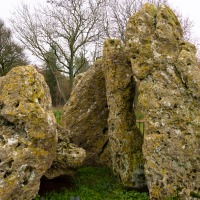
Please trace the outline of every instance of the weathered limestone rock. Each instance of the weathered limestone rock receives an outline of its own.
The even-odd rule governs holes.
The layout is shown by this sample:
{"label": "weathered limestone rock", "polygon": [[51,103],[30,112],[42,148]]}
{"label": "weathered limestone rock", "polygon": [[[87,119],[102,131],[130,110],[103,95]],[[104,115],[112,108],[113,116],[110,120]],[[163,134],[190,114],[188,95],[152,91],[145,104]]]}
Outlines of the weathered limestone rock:
{"label": "weathered limestone rock", "polygon": [[97,60],[94,66],[87,71],[83,74],[81,74],[76,82],[70,98],[66,105],[64,107],[63,120],[63,124],[69,135],[71,135],[71,141],[80,147],[84,148],[87,153],[85,164],[110,164],[110,155],[107,148],[108,144],[108,138],[107,131],[108,127],[107,125],[108,113],[106,97],[105,88],[105,81],[104,76],[102,70],[102,64],[101,60]]}
{"label": "weathered limestone rock", "polygon": [[150,199],[163,199],[177,194],[179,198],[185,200],[195,199],[194,196],[200,193],[199,182],[200,184],[200,117],[199,113],[200,103],[200,70],[195,56],[196,52],[194,45],[182,41],[182,30],[175,14],[167,6],[161,6],[157,8],[150,4],[146,4],[139,12],[130,19],[127,29],[127,35],[126,50],[131,58],[132,70],[137,79],[139,87],[139,95],[136,109],[144,113],[146,119],[143,152],[145,160],[145,174],[150,194]]}
{"label": "weathered limestone rock", "polygon": [[0,164],[0,200],[9,200],[13,199],[18,200],[32,199],[38,192],[40,183],[40,178],[51,165],[55,155],[57,139],[55,119],[51,109],[51,100],[48,88],[42,76],[31,66],[24,66],[20,67],[17,67],[11,70],[5,77],[1,78],[0,85]]}
{"label": "weathered limestone rock", "polygon": [[46,171],[45,175],[48,179],[52,179],[59,176],[64,175],[73,175],[76,169],[82,165],[86,157],[86,151],[83,149],[79,147],[78,147],[74,144],[70,143],[69,138],[69,136],[63,127],[57,125],[58,138],[58,142],[57,147],[56,157],[53,162],[50,168]]}
{"label": "weathered limestone rock", "polygon": [[104,69],[106,84],[106,90],[109,113],[108,123],[109,127],[108,132],[112,162],[112,167],[115,174],[119,177],[122,182],[124,186],[136,188],[143,188],[145,184],[143,164],[143,158],[142,151],[143,137],[136,125],[134,112],[133,107],[134,97],[135,91],[133,77],[130,63],[126,57],[123,47],[118,40],[107,40],[104,44],[104,53],[103,57],[104,61]]}

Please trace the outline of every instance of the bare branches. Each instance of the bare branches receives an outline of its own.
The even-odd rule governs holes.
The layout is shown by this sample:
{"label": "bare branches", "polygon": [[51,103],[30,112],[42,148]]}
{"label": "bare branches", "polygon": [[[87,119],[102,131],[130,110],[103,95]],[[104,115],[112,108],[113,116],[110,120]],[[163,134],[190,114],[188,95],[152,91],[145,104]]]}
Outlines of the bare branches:
{"label": "bare branches", "polygon": [[[76,66],[75,59],[80,55],[84,55],[88,59],[95,60],[101,50],[104,39],[108,37],[117,38],[124,42],[125,40],[125,35],[124,35],[128,20],[133,14],[139,10],[144,3],[152,3],[158,6],[163,3],[167,4],[167,0],[66,0],[48,0],[46,6],[40,6],[38,9],[32,10],[25,5],[23,5],[17,10],[15,18],[12,21],[13,26],[18,38],[24,45],[28,49],[35,55],[43,61],[47,62],[46,54],[51,47],[57,59],[60,66],[56,69],[66,74],[70,77],[71,87],[72,85],[75,74],[78,73]],[[182,19],[183,28],[186,37],[190,38],[189,31],[192,25],[188,19],[184,20]]]}
{"label": "bare branches", "polygon": [[[121,40],[123,43],[125,40],[125,35],[124,35],[127,24],[129,18],[141,8],[143,4],[147,3],[151,3],[158,7],[162,4],[164,4],[168,5],[168,1],[166,0],[115,0],[109,0],[111,1],[107,1],[106,8],[104,12],[104,31],[106,36],[108,37],[117,38]],[[192,39],[191,38],[190,29],[191,31],[192,24],[190,20],[188,18],[184,19],[181,14],[176,11],[175,12],[178,16],[182,26],[183,30],[184,38],[188,40]]]}
{"label": "bare branches", "polygon": [[58,70],[68,74],[70,77],[72,87],[72,85],[75,73],[74,72],[74,61],[75,57],[85,51],[86,47],[99,39],[103,33],[103,30],[101,29],[103,21],[101,16],[104,5],[104,0],[81,0],[59,1],[53,0],[55,1],[47,1],[49,2],[48,6],[42,7],[34,12],[24,5],[17,10],[16,17],[12,21],[13,26],[17,34],[19,40],[35,55],[41,59],[46,62],[47,61],[46,54],[49,50],[49,47],[53,49],[58,61],[61,66]]}

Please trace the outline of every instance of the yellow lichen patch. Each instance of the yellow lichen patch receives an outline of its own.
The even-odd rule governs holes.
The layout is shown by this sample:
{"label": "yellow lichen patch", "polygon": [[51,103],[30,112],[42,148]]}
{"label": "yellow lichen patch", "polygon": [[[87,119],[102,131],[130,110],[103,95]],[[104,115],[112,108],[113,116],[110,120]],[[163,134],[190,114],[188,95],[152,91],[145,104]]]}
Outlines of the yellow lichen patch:
{"label": "yellow lichen patch", "polygon": [[0,94],[0,101],[2,105],[0,109],[0,118],[2,126],[0,131],[0,135],[4,138],[4,142],[0,144],[0,149],[2,153],[0,160],[6,164],[1,167],[0,177],[3,177],[1,182],[0,193],[1,199],[16,199],[20,200],[27,199],[32,199],[37,193],[39,189],[40,179],[48,168],[49,168],[56,154],[57,134],[56,129],[55,118],[51,109],[51,100],[49,90],[42,76],[31,66],[21,66],[13,69],[4,77],[1,83]]}

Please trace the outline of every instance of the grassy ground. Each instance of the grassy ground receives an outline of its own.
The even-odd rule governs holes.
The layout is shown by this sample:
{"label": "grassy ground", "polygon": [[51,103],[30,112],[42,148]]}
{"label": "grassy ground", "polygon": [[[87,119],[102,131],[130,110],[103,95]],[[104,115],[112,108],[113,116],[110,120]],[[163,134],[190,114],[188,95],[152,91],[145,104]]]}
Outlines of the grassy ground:
{"label": "grassy ground", "polygon": [[64,188],[61,192],[57,193],[53,191],[44,195],[43,197],[39,196],[36,197],[35,200],[41,200],[42,198],[46,200],[71,200],[69,199],[73,197],[76,199],[78,196],[80,200],[148,200],[148,196],[146,192],[141,193],[134,191],[129,191],[124,188],[123,187],[116,179],[108,168],[104,167],[83,167],[85,168],[80,168],[76,173],[74,177],[72,178],[71,183],[73,187]]}
{"label": "grassy ground", "polygon": [[53,112],[55,116],[57,123],[59,124],[63,123],[61,121],[63,110],[63,108],[61,107],[53,107]]}
{"label": "grassy ground", "polygon": [[[84,167],[79,169],[76,173],[74,177],[70,178],[70,180],[66,180],[67,184],[62,185],[69,185],[56,192],[52,188],[52,190],[44,195],[45,194],[39,195],[33,200],[72,200],[70,199],[77,200],[148,200],[149,198],[147,193],[143,192],[129,191],[122,186],[113,175],[109,169],[105,167]],[[137,113],[136,116],[137,124],[136,124],[143,134],[145,129],[144,124],[144,117],[141,113]],[[62,108],[52,108],[58,124],[62,124],[61,120],[63,111]],[[175,195],[174,197],[169,197],[164,200],[179,200]],[[69,184],[70,181],[70,186]]]}

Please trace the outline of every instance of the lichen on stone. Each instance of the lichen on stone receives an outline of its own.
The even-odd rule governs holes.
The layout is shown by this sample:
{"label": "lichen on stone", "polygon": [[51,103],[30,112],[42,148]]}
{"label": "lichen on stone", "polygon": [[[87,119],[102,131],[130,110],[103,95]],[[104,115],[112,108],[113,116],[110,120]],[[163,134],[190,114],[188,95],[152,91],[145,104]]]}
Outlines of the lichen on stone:
{"label": "lichen on stone", "polygon": [[[150,195],[150,199],[163,199],[176,194],[181,199],[194,199],[190,196],[190,192],[198,192],[197,186],[200,182],[199,165],[200,158],[199,125],[199,118],[198,109],[200,105],[199,101],[200,73],[196,57],[196,51],[194,46],[184,41],[180,24],[176,16],[169,7],[163,5],[157,8],[148,4],[143,7],[137,14],[131,17],[127,27],[127,34],[126,51],[129,52],[133,73],[139,83],[139,93],[136,111],[144,113],[145,119],[145,129],[143,149],[143,153],[145,161],[145,175]],[[150,7],[154,12],[148,13]],[[147,41],[147,45],[141,41]],[[145,29],[148,34],[144,34]],[[135,49],[137,49],[137,54],[135,54]],[[143,53],[144,51],[149,53]]]}
{"label": "lichen on stone", "polygon": [[124,186],[133,188],[138,189],[144,188],[146,183],[145,182],[143,170],[143,160],[142,149],[143,137],[142,135],[136,126],[135,119],[135,114],[133,108],[135,85],[133,78],[130,61],[127,58],[123,47],[119,40],[107,39],[104,44],[103,58],[104,62],[104,73],[106,84],[106,93],[109,113],[108,122],[108,135],[110,144],[110,148],[112,163],[113,172],[119,177]]}
{"label": "lichen on stone", "polygon": [[0,153],[0,200],[15,199],[20,200],[31,199],[36,195],[39,189],[40,182],[40,178],[51,165],[55,155],[57,141],[56,124],[55,118],[51,109],[51,99],[48,87],[43,78],[32,66],[22,66],[21,67],[17,67],[11,70],[5,77],[1,78],[0,87]]}

